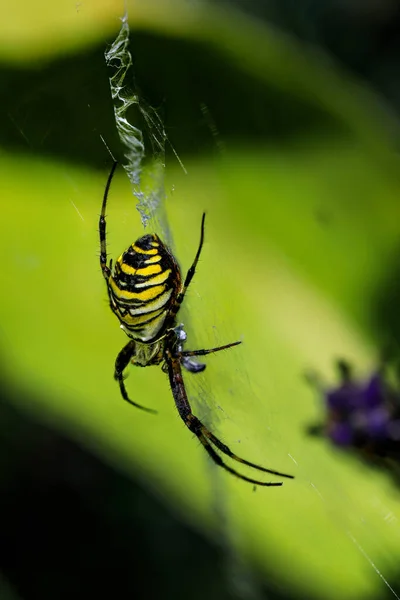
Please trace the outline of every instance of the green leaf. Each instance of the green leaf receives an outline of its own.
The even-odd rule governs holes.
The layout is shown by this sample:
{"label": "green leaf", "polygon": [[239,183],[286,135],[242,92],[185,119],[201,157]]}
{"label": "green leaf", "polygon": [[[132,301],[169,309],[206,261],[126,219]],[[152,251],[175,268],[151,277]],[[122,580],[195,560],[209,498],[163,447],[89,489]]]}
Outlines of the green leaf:
{"label": "green leaf", "polygon": [[[384,119],[368,92],[357,87],[282,36],[234,13],[195,3],[148,3],[131,13],[133,27],[151,30],[167,48],[169,37],[185,47],[198,44],[235,73],[240,84],[245,73],[288,98],[288,112],[293,98],[300,98],[311,112],[322,108],[337,126],[336,134],[322,126],[283,143],[230,138],[222,156],[212,152],[182,156],[188,175],[170,161],[167,166],[166,199],[178,259],[185,272],[196,251],[202,211],[207,210],[206,245],[182,314],[192,347],[209,347],[243,338],[242,346],[208,358],[204,374],[184,376],[195,411],[235,452],[250,460],[297,476],[279,488],[256,490],[211,466],[202,448],[178,418],[166,377],[160,369],[132,369],[126,384],[133,399],[160,410],[156,418],[125,405],[112,376],[115,357],[126,340],[108,306],[98,261],[98,218],[106,175],[65,161],[2,153],[2,218],[0,222],[0,247],[3,267],[0,306],[4,355],[9,381],[21,381],[38,398],[35,405],[16,400],[24,410],[33,411],[125,471],[136,474],[192,523],[213,535],[222,535],[217,509],[225,515],[227,524],[223,534],[242,555],[250,558],[271,581],[316,598],[363,598],[379,593],[383,584],[376,568],[390,581],[396,574],[399,545],[399,493],[388,475],[331,448],[326,440],[306,437],[306,426],[321,417],[321,409],[301,376],[310,366],[330,376],[333,359],[343,355],[364,371],[373,365],[378,349],[374,346],[376,298],[399,242],[398,176]],[[113,182],[108,211],[110,256],[117,257],[142,231],[127,180],[120,171]],[[231,98],[227,89],[226,98],[233,130],[241,99]],[[252,111],[250,99],[242,111]],[[184,98],[183,86],[176,95]]]}

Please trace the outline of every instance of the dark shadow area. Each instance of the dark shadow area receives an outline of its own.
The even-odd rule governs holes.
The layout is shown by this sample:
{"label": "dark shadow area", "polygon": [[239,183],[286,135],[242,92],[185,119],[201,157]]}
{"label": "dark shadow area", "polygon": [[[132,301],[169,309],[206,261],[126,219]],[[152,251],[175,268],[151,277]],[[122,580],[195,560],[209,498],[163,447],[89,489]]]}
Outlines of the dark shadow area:
{"label": "dark shadow area", "polygon": [[372,326],[379,336],[379,339],[383,341],[390,350],[390,358],[396,361],[400,372],[400,242],[393,254],[391,260],[388,260],[387,265],[382,270],[384,274],[381,280],[377,282],[375,295],[372,299]]}
{"label": "dark shadow area", "polygon": [[296,0],[230,0],[231,4],[238,7],[243,11],[276,26],[301,40],[320,47],[349,70],[366,81],[389,100],[399,115],[400,103],[400,87],[398,83],[398,67],[400,60],[400,3],[396,0]]}
{"label": "dark shadow area", "polygon": [[151,599],[196,600],[205,598],[219,600],[246,598],[281,600],[293,600],[293,596],[272,589],[255,574],[251,573],[251,586],[257,590],[257,594],[242,593],[232,579],[238,575],[226,566],[231,559],[222,548],[181,522],[174,514],[137,482],[119,473],[69,439],[21,414],[7,402],[8,393],[3,388],[0,409],[0,571],[21,600],[68,600],[72,598],[121,597]]}
{"label": "dark shadow area", "polygon": [[398,245],[394,250],[382,270],[381,280],[377,282],[371,304],[371,327],[380,343],[385,346],[388,357],[395,365],[400,376],[400,241]]}
{"label": "dark shadow area", "polygon": [[[218,600],[305,600],[304,596],[291,594],[274,588],[248,566],[243,573],[232,570],[232,556],[227,556],[227,551],[181,522],[174,514],[140,484],[119,473],[69,439],[23,415],[8,403],[10,394],[3,389],[0,404],[0,585],[5,578],[5,599],[18,600],[65,600],[96,597],[177,600],[199,599]],[[390,597],[384,584],[374,600],[384,600]]]}
{"label": "dark shadow area", "polygon": [[[135,59],[134,69],[140,94],[148,104],[157,109],[164,123],[169,140],[180,155],[196,155],[204,151],[216,152],[216,142],[207,120],[211,119],[216,125],[221,141],[251,142],[272,141],[281,144],[302,135],[314,132],[344,134],[345,125],[317,106],[281,90],[272,83],[261,82],[232,63],[227,62],[224,56],[204,45],[186,41],[160,37],[144,32],[132,32],[132,52]],[[105,65],[104,52],[106,43],[83,54],[61,58],[54,62],[33,68],[13,68],[4,65],[0,66],[0,99],[3,117],[0,129],[0,145],[9,151],[23,151],[101,167],[110,159],[100,137],[100,133],[119,160],[123,156],[116,131],[108,79],[111,73]],[[142,124],[140,115],[131,114],[129,118],[146,133],[149,128]],[[150,140],[145,140],[146,148],[151,148]],[[201,110],[205,104],[209,117]],[[167,153],[173,154],[167,144]]]}
{"label": "dark shadow area", "polygon": [[[370,311],[371,317],[370,325],[382,347],[385,347],[385,352],[399,380],[400,378],[400,243],[393,253],[391,258],[382,270],[383,274],[382,279],[376,283],[376,290],[371,302],[372,306]],[[396,454],[396,460],[400,465],[400,438],[397,443]],[[390,449],[392,453],[394,449]]]}

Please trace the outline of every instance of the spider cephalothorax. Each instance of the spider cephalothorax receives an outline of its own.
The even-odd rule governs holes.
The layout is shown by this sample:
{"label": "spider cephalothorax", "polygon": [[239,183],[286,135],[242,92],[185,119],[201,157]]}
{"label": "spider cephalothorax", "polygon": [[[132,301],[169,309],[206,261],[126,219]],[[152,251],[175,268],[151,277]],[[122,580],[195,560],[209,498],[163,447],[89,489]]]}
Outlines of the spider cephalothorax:
{"label": "spider cephalothorax", "polygon": [[106,241],[106,223],[105,212],[110,185],[117,163],[114,163],[108,179],[104,195],[99,225],[100,239],[100,264],[107,286],[111,309],[120,321],[120,325],[130,339],[116,359],[114,377],[118,381],[123,398],[132,405],[149,412],[157,412],[130,400],[125,387],[123,373],[130,362],[141,367],[163,364],[162,369],[168,373],[172,392],[178,412],[185,424],[198,438],[215,463],[236,476],[251,483],[264,486],[280,486],[281,482],[273,483],[259,481],[241,474],[224,462],[216,450],[243,464],[260,471],[288,478],[292,476],[262,467],[237,456],[210,431],[192,412],[187,396],[183,380],[181,366],[194,374],[205,369],[205,365],[196,361],[191,357],[202,356],[235,346],[241,342],[236,342],[208,350],[184,351],[184,345],[187,337],[182,325],[177,325],[176,318],[188,287],[194,275],[204,240],[205,213],[202,217],[200,243],[194,260],[183,282],[178,263],[170,250],[156,234],[145,235],[132,244],[117,260],[113,269],[112,260],[107,266]]}

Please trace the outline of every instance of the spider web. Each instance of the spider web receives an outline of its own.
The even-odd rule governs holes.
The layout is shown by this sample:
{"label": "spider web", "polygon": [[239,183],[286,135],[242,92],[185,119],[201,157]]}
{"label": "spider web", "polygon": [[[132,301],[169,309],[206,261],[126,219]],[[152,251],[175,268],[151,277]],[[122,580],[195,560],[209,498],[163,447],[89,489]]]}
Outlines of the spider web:
{"label": "spider web", "polygon": [[[115,123],[121,143],[125,149],[124,154],[126,161],[123,165],[129,179],[143,227],[157,232],[170,248],[174,249],[174,239],[168,220],[166,209],[166,146],[169,145],[183,173],[188,174],[177,152],[168,139],[162,119],[156,109],[149,105],[135,86],[134,63],[130,49],[130,32],[127,5],[122,19],[119,33],[109,49],[105,53],[105,58],[110,74],[109,80],[114,109]],[[204,418],[204,408],[208,407],[207,416],[211,416],[212,406],[210,390],[201,374],[195,378],[193,399],[202,409]],[[202,104],[199,109],[205,116],[205,120],[220,150],[222,146],[216,126],[213,122],[206,106]],[[184,315],[185,330],[190,329],[190,316],[186,307],[188,299],[187,297],[178,316]],[[190,336],[190,345],[195,346],[195,331]],[[137,110],[133,113],[128,110],[133,107]],[[193,258],[196,247],[193,247]],[[139,120],[141,125],[136,124]]]}
{"label": "spider web", "polygon": [[[159,233],[169,246],[173,248],[173,239],[165,208],[166,193],[165,188],[165,148],[168,143],[186,176],[187,172],[175,149],[170,143],[166,134],[163,122],[156,110],[147,104],[134,85],[135,80],[133,59],[129,48],[130,36],[128,13],[125,5],[125,13],[121,20],[121,26],[118,36],[105,54],[106,63],[111,73],[109,79],[114,108],[115,121],[120,140],[126,150],[124,155],[127,162],[123,165],[130,181],[133,195],[137,201],[136,207],[140,215],[143,228],[150,227]],[[223,483],[220,470],[210,459],[207,463],[209,476],[213,491],[213,508],[219,524],[218,540],[224,550],[225,558],[226,580],[233,593],[240,598],[251,600],[261,599],[261,594],[249,564],[235,549],[240,543],[238,532],[235,532],[228,516],[229,512],[226,487]],[[210,425],[221,419],[235,422],[214,400],[207,378],[200,374],[193,377],[185,377],[186,389],[195,414]],[[206,104],[200,101],[199,109],[219,152],[223,154],[224,144],[220,137],[217,126]],[[146,133],[129,119],[128,112],[133,105],[140,115]],[[185,330],[191,329],[188,311],[184,305],[180,311],[184,316]],[[223,342],[214,326],[214,341],[212,346],[222,345]],[[190,347],[196,347],[196,334],[191,332],[190,337]],[[242,363],[240,363],[241,377],[249,382]],[[232,365],[235,371],[239,372],[239,362],[232,359]],[[145,138],[150,140],[151,148],[149,153],[145,143]]]}
{"label": "spider web", "polygon": [[[159,232],[170,246],[173,242],[165,210],[165,148],[168,140],[163,123],[156,110],[148,106],[134,86],[133,60],[129,50],[129,27],[127,11],[125,12],[118,37],[106,54],[106,61],[111,70],[110,84],[114,107],[116,126],[122,143],[126,149],[125,157],[127,162],[124,166],[131,183],[133,194],[137,201],[137,207],[144,227],[150,226]],[[240,534],[233,531],[228,515],[229,511],[224,486],[220,478],[218,469],[210,462],[209,474],[214,492],[214,506],[221,527],[220,534],[226,553],[227,575],[239,596],[245,598],[259,598],[260,594],[250,568],[234,549],[237,543],[231,543],[234,537]],[[218,420],[218,410],[221,419],[232,420],[214,400],[205,378],[197,376],[195,381],[191,377],[188,391],[193,390],[190,396],[196,406],[198,416],[210,422]],[[342,516],[334,514],[333,518],[339,525],[369,566],[384,583],[387,589],[393,597],[399,598],[396,592]],[[224,145],[218,132],[218,128],[205,104],[199,103],[206,123],[214,139],[217,149],[223,154]],[[133,105],[140,114],[151,144],[151,158],[145,146],[143,131],[129,120],[128,111]],[[232,354],[231,366],[242,381],[246,381],[251,394],[251,383],[243,363]],[[326,495],[320,491],[315,483],[310,479],[309,484],[326,508],[327,513],[332,510]],[[215,327],[216,345],[224,343]],[[301,462],[298,456],[294,456],[288,452],[294,463]],[[184,307],[185,323],[189,322],[187,312]],[[346,497],[346,491],[343,487],[340,492]],[[175,150],[176,157],[185,170]],[[192,341],[196,337],[191,335]]]}
{"label": "spider web", "polygon": [[[163,122],[158,113],[154,108],[148,105],[135,88],[135,81],[132,56],[129,48],[130,36],[127,7],[125,5],[125,13],[121,20],[121,26],[118,36],[105,54],[106,63],[112,73],[109,79],[111,94],[113,101],[115,121],[120,140],[125,149],[125,156],[126,162],[123,166],[131,183],[133,196],[137,199],[137,206],[143,227],[149,226],[155,231],[160,231],[171,246],[172,238],[165,210],[165,148],[168,141]],[[136,114],[140,116],[151,144],[151,153],[145,146],[145,137],[141,128],[132,123],[131,112],[132,107],[136,108]],[[172,149],[184,172],[186,171],[173,147]]]}
{"label": "spider web", "polygon": [[[127,6],[125,12],[121,20],[121,27],[117,37],[105,54],[105,59],[111,74],[109,78],[111,94],[113,101],[116,128],[121,142],[125,149],[126,162],[123,166],[128,176],[133,194],[143,227],[149,227],[160,234],[170,247],[174,248],[174,242],[166,211],[166,203],[167,197],[165,184],[166,164],[166,144],[170,146],[185,176],[187,172],[177,152],[168,139],[162,119],[155,109],[149,106],[135,86],[134,62],[130,50],[130,33]],[[212,392],[206,382],[207,377],[201,375],[190,379],[195,390],[192,397],[202,411],[201,418],[215,419],[215,411],[224,411],[213,399]],[[204,102],[199,102],[199,111],[219,153],[224,154],[225,146],[211,113]],[[231,363],[234,370],[240,373],[240,377],[251,387],[249,377],[243,364],[232,356]],[[228,324],[221,319],[222,307],[214,307],[211,322],[220,321],[229,332]],[[214,337],[212,347],[225,344],[218,327],[213,325]],[[187,299],[179,312],[184,315],[184,322],[186,329],[190,329],[190,316],[186,307]],[[190,345],[195,347],[196,331],[190,333]],[[135,114],[129,113],[131,106],[137,109]],[[223,419],[232,420],[228,415],[224,414]],[[141,128],[136,123],[139,119],[142,124]],[[149,141],[150,147],[146,146],[145,140]],[[205,407],[209,407],[205,414]],[[193,256],[196,249],[194,245]]]}

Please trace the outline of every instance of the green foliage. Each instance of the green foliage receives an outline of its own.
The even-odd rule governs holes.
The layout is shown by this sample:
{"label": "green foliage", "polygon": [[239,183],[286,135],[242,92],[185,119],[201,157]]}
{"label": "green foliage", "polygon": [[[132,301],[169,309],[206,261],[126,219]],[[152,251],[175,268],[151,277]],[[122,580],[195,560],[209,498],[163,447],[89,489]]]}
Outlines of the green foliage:
{"label": "green foliage", "polygon": [[[166,377],[159,369],[131,369],[127,385],[132,398],[160,410],[156,418],[124,405],[112,376],[114,359],[126,340],[109,308],[99,267],[97,223],[106,175],[65,161],[2,153],[2,218],[0,222],[0,247],[3,266],[0,311],[2,326],[2,351],[9,381],[20,379],[37,394],[37,406],[28,405],[20,398],[20,406],[52,422],[126,472],[139,472],[144,481],[202,530],[222,534],[215,507],[227,516],[226,538],[275,582],[304,592],[307,598],[365,598],[379,592],[382,582],[364,554],[390,579],[396,571],[400,539],[397,525],[399,493],[387,475],[331,449],[326,441],[308,438],[304,429],[321,415],[302,377],[305,369],[316,368],[329,375],[333,359],[342,355],[364,370],[377,358],[376,337],[390,332],[391,315],[379,313],[380,284],[390,277],[399,237],[398,181],[384,129],[379,130],[377,112],[367,113],[371,99],[329,70],[313,65],[287,42],[255,23],[203,8],[194,20],[188,3],[176,4],[176,12],[155,11],[156,2],[138,13],[138,25],[163,35],[198,40],[240,76],[249,71],[260,82],[267,81],[284,95],[301,96],[310,111],[323,108],[337,126],[336,133],[323,127],[281,144],[265,137],[257,143],[231,140],[220,157],[211,152],[184,158],[188,176],[170,161],[166,173],[167,208],[173,232],[176,254],[184,271],[188,267],[196,249],[202,210],[207,210],[206,245],[182,315],[192,346],[206,347],[243,338],[244,345],[208,359],[205,374],[184,376],[196,411],[232,448],[247,459],[296,475],[281,488],[257,491],[215,469],[177,416]],[[116,256],[142,232],[127,180],[119,172],[111,190],[108,214],[110,256]]]}

